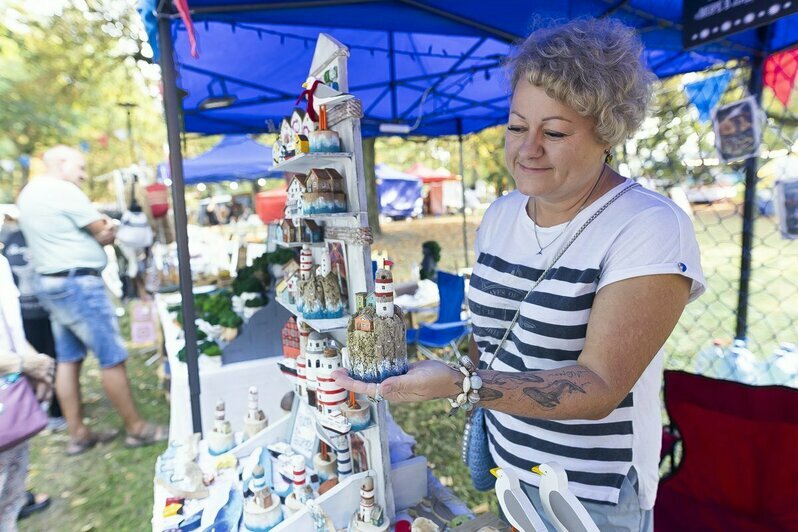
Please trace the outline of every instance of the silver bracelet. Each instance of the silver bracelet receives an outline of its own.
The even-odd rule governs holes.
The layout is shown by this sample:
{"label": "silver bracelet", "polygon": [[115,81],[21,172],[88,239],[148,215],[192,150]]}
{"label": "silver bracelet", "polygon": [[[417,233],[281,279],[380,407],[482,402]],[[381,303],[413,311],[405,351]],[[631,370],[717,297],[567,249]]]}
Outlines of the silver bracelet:
{"label": "silver bracelet", "polygon": [[449,415],[453,415],[461,408],[468,412],[480,401],[479,391],[483,385],[482,380],[477,373],[477,368],[468,356],[461,356],[456,364],[450,366],[459,371],[463,375],[462,388],[462,392],[458,394],[455,399],[447,398],[450,404],[451,408]]}

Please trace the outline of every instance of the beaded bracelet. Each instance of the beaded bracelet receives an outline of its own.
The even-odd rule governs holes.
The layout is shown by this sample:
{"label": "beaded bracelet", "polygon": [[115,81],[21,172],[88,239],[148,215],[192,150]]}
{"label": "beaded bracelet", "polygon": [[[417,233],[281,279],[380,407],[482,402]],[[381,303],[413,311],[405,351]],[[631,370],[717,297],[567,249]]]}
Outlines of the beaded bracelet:
{"label": "beaded bracelet", "polygon": [[457,369],[464,376],[462,384],[462,393],[459,393],[455,399],[447,398],[452,408],[448,415],[453,415],[461,408],[468,412],[473,409],[474,405],[480,401],[479,390],[483,387],[482,379],[477,374],[477,368],[468,356],[461,356],[458,360],[457,364],[452,364],[453,369]]}

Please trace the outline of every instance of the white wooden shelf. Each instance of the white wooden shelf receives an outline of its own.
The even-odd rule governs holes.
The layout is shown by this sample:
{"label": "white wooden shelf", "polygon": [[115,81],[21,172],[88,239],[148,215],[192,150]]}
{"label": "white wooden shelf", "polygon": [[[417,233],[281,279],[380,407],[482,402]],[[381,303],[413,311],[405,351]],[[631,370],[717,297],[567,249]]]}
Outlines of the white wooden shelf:
{"label": "white wooden shelf", "polygon": [[289,243],[277,240],[275,244],[279,247],[288,248],[301,248],[305,245],[308,245],[310,247],[324,247],[326,242],[289,242]]}
{"label": "white wooden shelf", "polygon": [[[350,317],[348,314],[344,314],[344,316],[340,318],[330,319],[303,319],[309,326],[318,332],[327,332],[346,329]],[[296,306],[284,302],[279,295],[275,295],[274,299],[296,317],[302,318],[302,314],[297,310]]]}
{"label": "white wooden shelf", "polygon": [[299,154],[283,162],[273,166],[273,171],[278,171],[299,173],[306,174],[312,169],[340,165],[352,160],[353,154],[350,152],[338,152],[334,153],[305,153]]}

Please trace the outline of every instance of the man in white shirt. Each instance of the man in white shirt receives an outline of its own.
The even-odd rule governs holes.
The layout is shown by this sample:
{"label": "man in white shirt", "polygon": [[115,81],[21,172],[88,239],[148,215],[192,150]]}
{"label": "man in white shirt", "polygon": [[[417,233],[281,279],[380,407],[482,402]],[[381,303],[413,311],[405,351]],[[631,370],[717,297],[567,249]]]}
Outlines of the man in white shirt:
{"label": "man in white shirt", "polygon": [[135,407],[125,367],[127,352],[122,342],[115,314],[100,275],[108,260],[102,246],[114,243],[116,225],[96,210],[79,186],[87,179],[84,156],[78,151],[66,146],[56,146],[45,153],[43,158],[48,174],[30,182],[21,192],[18,201],[21,228],[28,243],[32,262],[37,272],[36,289],[39,299],[50,313],[56,345],[57,361],[56,389],[68,426],[70,441],[67,450],[68,455],[80,454],[98,443],[112,439],[116,433],[94,433],[83,423],[79,378],[83,360],[90,349],[99,359],[104,390],[126,425],[126,446],[135,447],[165,440],[168,429],[143,421]]}

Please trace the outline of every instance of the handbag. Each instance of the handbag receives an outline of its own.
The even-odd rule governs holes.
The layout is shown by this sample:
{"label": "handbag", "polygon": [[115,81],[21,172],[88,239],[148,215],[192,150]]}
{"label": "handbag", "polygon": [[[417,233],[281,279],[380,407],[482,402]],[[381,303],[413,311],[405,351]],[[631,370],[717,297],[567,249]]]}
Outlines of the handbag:
{"label": "handbag", "polygon": [[[496,479],[490,470],[497,467],[490,452],[486,422],[486,414],[483,407],[474,407],[467,417],[463,436],[462,459],[468,467],[474,488],[480,491],[488,491],[493,489]],[[610,199],[588,219],[562,247],[545,270],[541,274],[521,301],[526,300],[534,289],[541,283],[556,263],[579,236],[606,208],[631,189],[641,185],[633,184],[620,191]],[[520,315],[520,305],[485,369],[491,369],[492,365],[518,319]]]}
{"label": "handbag", "polygon": [[[46,427],[48,420],[47,415],[42,408],[28,380],[22,373],[22,358],[20,355],[20,371],[0,378],[0,452],[5,451],[32,437]],[[0,312],[13,352],[18,353],[14,345],[14,340],[4,314]]]}
{"label": "handbag", "polygon": [[154,240],[154,236],[145,213],[141,212],[126,211],[122,216],[120,225],[117,232],[116,237],[118,242],[128,247],[135,249],[142,249],[151,246]]}

